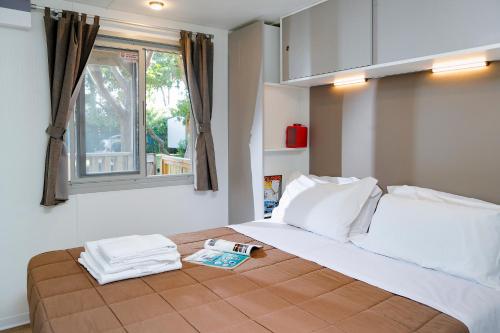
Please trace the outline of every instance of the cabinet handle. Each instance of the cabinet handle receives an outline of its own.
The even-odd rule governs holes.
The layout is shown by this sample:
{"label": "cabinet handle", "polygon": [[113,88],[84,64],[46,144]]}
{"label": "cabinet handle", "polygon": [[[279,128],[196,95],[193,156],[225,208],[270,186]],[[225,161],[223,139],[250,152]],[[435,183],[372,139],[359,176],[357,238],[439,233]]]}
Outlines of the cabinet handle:
{"label": "cabinet handle", "polygon": [[288,44],[286,47],[286,51],[289,51],[290,48]]}

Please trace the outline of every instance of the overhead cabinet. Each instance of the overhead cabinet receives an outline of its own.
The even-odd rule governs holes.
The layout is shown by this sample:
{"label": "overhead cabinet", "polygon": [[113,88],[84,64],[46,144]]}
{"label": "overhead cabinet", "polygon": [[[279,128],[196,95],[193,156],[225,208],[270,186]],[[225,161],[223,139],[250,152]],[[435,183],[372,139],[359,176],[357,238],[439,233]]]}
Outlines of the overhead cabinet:
{"label": "overhead cabinet", "polygon": [[418,0],[374,0],[374,63],[379,64],[471,48],[500,42],[500,0]]}
{"label": "overhead cabinet", "polygon": [[500,60],[500,0],[330,0],[318,4],[282,18],[281,23],[281,79],[283,83],[301,86],[312,86],[332,83],[336,78],[359,75],[371,78],[427,70],[437,61],[443,62],[466,58],[479,58],[489,61]]}
{"label": "overhead cabinet", "polygon": [[281,23],[282,31],[282,79],[285,81],[365,66],[372,65],[372,0],[329,0],[284,18]]}

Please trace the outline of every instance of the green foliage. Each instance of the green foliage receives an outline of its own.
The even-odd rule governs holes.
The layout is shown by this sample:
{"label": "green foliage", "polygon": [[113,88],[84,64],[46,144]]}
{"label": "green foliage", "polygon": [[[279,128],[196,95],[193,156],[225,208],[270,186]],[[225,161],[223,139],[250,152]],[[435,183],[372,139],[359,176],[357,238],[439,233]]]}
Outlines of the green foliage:
{"label": "green foliage", "polygon": [[[121,134],[121,141],[130,140],[125,133],[121,133],[122,128],[129,128],[131,119],[130,111],[134,109],[135,99],[133,95],[133,78],[137,74],[133,64],[120,61],[112,62],[113,57],[100,56],[109,61],[100,65],[98,71],[89,66],[86,71],[83,93],[85,100],[85,111],[86,145],[89,152],[103,150],[103,141],[115,135]],[[146,51],[147,64],[146,73],[146,91],[147,99],[162,97],[165,107],[148,106],[146,113],[146,153],[175,154],[179,156],[184,156],[187,146],[187,142],[181,142],[179,149],[168,149],[168,134],[167,121],[169,117],[176,117],[182,119],[184,126],[190,126],[190,101],[187,93],[174,107],[169,106],[170,89],[181,86],[183,73],[181,57],[175,53]],[[94,70],[92,76],[90,69]]]}
{"label": "green foliage", "polygon": [[176,107],[172,109],[171,110],[172,116],[175,117],[182,119],[183,123],[183,125],[185,125],[189,124],[190,118],[190,112],[191,108],[190,101],[187,95],[185,98],[181,100],[178,101]]}
{"label": "green foliage", "polygon": [[179,142],[179,148],[177,150],[177,155],[181,157],[184,157],[187,149],[187,145],[188,143],[186,139],[185,139]]}
{"label": "green foliage", "polygon": [[[168,153],[167,146],[168,131],[167,126],[167,119],[165,115],[152,109],[148,109],[146,115],[146,121],[148,132],[146,134],[146,153]],[[152,135],[149,133],[149,130],[153,131],[155,135],[164,141],[164,144],[154,139]]]}
{"label": "green foliage", "polygon": [[169,89],[173,87],[174,85],[178,87],[181,81],[182,76],[180,58],[177,54],[173,53],[159,52],[153,52],[152,54],[151,61],[146,73],[146,81],[149,89],[159,90],[165,87]]}
{"label": "green foliage", "polygon": [[[160,92],[164,99],[164,104],[167,109],[168,100],[165,95],[165,88],[168,97],[173,86],[180,87],[182,76],[181,60],[178,54],[161,52],[154,52],[148,51],[147,58],[150,58],[146,73],[146,87],[148,99]],[[184,125],[189,124],[190,104],[187,92],[185,98],[179,101],[174,108],[170,108],[169,113],[164,110],[156,110],[152,108],[148,108],[146,118],[147,133],[146,140],[146,151],[149,153],[169,153],[178,154],[184,156],[186,145],[177,149],[168,149],[168,135],[167,122],[168,118],[167,114],[182,119]]]}

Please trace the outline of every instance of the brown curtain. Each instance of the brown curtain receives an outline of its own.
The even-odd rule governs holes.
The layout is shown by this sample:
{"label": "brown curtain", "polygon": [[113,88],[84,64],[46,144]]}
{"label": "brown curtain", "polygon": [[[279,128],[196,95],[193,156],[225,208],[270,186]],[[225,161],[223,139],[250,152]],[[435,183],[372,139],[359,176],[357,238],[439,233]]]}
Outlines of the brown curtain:
{"label": "brown curtain", "polygon": [[191,32],[182,31],[180,42],[183,59],[185,76],[190,97],[192,114],[195,121],[196,129],[196,135],[194,165],[195,189],[199,191],[218,191],[218,186],[214,146],[211,127],[212,107],[213,65],[213,43],[210,36],[198,33],[194,39]]}
{"label": "brown curtain", "polygon": [[82,75],[96,38],[99,27],[99,17],[94,17],[94,22],[90,25],[85,22],[87,18],[85,14],[80,15],[74,12],[63,11],[60,15],[53,16],[49,8],[46,8],[44,17],[47,47],[51,100],[51,122],[46,131],[49,137],[46,155],[43,194],[41,204],[45,206],[53,206],[67,200],[68,196],[67,186],[68,180],[68,166],[67,153],[64,141],[64,136],[82,79]]}

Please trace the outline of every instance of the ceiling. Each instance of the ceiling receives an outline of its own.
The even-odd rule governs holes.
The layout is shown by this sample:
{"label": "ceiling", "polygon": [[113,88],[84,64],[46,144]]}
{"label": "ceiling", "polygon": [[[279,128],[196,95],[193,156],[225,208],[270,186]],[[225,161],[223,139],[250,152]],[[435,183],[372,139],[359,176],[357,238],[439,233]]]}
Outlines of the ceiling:
{"label": "ceiling", "polygon": [[230,30],[238,27],[255,20],[262,20],[266,22],[278,22],[280,17],[318,2],[322,0],[164,0],[165,6],[163,10],[159,11],[151,10],[148,6],[149,0],[69,0],[69,1],[87,4],[99,7],[136,13],[136,14],[149,15],[168,19]]}

